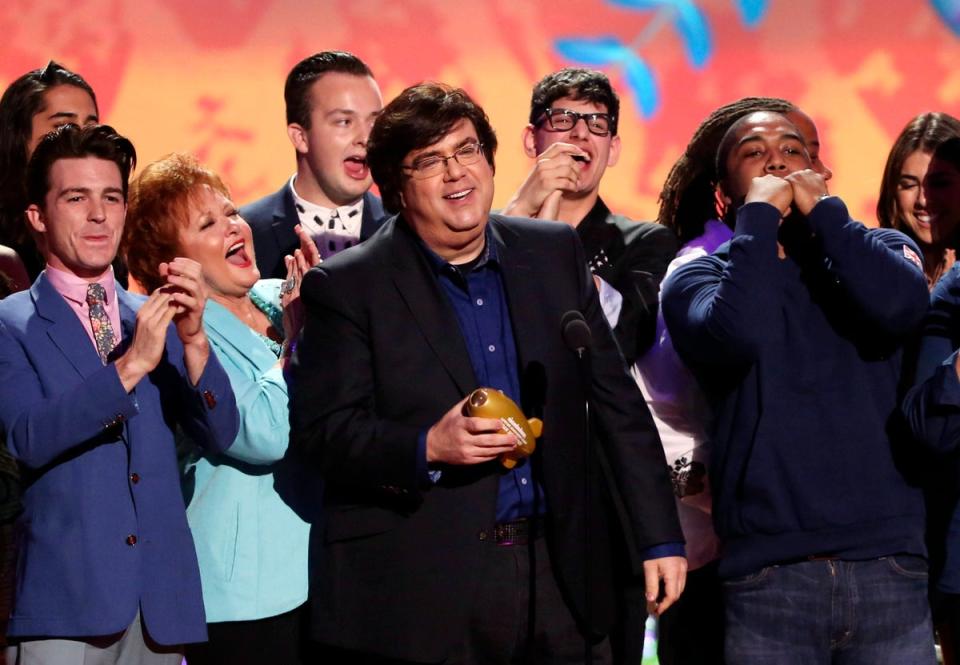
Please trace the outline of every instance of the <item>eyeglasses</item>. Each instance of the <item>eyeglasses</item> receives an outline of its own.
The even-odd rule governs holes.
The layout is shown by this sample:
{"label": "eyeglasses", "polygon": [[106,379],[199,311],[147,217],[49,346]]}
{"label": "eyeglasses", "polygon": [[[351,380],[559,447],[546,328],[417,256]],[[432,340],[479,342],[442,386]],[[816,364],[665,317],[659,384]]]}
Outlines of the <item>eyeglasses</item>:
{"label": "eyeglasses", "polygon": [[581,113],[566,109],[556,109],[550,108],[545,110],[543,118],[539,121],[538,126],[542,126],[545,119],[548,126],[548,131],[563,132],[572,130],[580,119],[584,120],[590,133],[600,136],[610,135],[611,127],[615,119],[606,113]]}
{"label": "eyeglasses", "polygon": [[463,145],[452,154],[448,156],[432,155],[415,160],[411,165],[401,165],[402,168],[410,172],[413,178],[419,179],[433,177],[443,172],[447,166],[448,160],[453,159],[461,166],[468,166],[478,161],[483,154],[483,144],[478,142],[470,142]]}

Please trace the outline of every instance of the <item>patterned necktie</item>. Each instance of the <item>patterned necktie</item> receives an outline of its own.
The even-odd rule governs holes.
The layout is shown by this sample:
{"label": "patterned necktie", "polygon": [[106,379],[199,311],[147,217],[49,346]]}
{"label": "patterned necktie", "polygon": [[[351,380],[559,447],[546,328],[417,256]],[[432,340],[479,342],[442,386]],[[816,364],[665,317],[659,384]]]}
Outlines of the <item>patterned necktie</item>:
{"label": "patterned necktie", "polygon": [[113,328],[109,317],[104,307],[106,295],[104,287],[97,283],[88,284],[86,300],[89,308],[89,317],[98,352],[103,363],[107,364],[109,355],[116,345],[116,341]]}

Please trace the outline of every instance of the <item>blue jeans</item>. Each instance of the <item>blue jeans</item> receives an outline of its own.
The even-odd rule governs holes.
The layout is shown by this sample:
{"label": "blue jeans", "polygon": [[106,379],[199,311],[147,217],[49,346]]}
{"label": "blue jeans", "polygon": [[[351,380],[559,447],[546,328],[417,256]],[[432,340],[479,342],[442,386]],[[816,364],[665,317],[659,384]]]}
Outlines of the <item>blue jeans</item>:
{"label": "blue jeans", "polygon": [[927,564],[921,557],[902,555],[863,561],[817,560],[767,567],[753,574],[724,582],[726,626],[725,662],[736,665],[934,665],[936,661],[927,592]]}

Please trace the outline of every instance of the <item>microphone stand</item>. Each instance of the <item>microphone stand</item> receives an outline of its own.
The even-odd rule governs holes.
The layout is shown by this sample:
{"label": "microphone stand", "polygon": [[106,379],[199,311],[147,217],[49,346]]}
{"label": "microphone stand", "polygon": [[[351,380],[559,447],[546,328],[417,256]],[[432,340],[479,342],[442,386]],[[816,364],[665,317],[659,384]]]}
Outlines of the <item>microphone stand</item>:
{"label": "microphone stand", "polygon": [[573,310],[564,314],[561,321],[561,330],[564,342],[568,348],[575,352],[577,357],[576,361],[584,400],[583,422],[586,439],[584,446],[584,529],[583,536],[584,558],[584,621],[585,625],[584,648],[584,665],[592,665],[592,596],[591,591],[592,575],[591,570],[592,540],[590,532],[591,523],[592,483],[594,460],[592,423],[591,419],[590,402],[592,395],[590,356],[589,349],[592,342],[592,333],[581,312]]}
{"label": "microphone stand", "polygon": [[584,397],[583,416],[586,439],[584,447],[584,532],[583,536],[584,550],[585,621],[586,629],[584,659],[585,665],[592,665],[593,661],[592,628],[592,571],[592,539],[590,531],[591,522],[593,459],[593,435],[590,406],[591,396],[591,386],[590,357],[586,347],[580,347],[576,349],[578,368]]}

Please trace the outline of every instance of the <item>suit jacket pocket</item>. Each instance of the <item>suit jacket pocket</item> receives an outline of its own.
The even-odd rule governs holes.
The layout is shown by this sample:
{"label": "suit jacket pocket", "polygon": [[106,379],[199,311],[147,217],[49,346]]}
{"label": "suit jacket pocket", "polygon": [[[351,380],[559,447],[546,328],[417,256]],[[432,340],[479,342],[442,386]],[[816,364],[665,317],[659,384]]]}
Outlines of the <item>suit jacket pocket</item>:
{"label": "suit jacket pocket", "polygon": [[406,519],[402,514],[386,509],[370,506],[340,506],[331,508],[326,516],[326,524],[325,537],[326,542],[335,542],[368,536],[391,530],[400,524]]}

